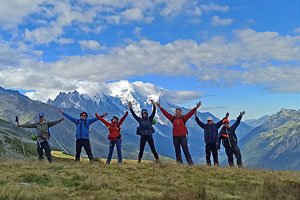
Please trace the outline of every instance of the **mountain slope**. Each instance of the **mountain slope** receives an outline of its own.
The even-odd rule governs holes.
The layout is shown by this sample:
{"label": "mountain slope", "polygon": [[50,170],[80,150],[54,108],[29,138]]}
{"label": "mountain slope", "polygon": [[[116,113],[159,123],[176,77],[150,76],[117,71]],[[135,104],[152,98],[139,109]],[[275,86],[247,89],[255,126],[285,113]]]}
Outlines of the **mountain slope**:
{"label": "mountain slope", "polygon": [[[237,134],[238,134],[237,136],[239,140],[245,137],[253,128],[245,123],[243,122],[241,122],[236,130]],[[230,120],[230,125],[234,124],[236,120]]]}
{"label": "mountain slope", "polygon": [[258,119],[255,119],[245,120],[245,123],[249,126],[254,128],[259,126],[261,125],[269,119],[271,117],[268,115],[264,115],[264,116]]}
{"label": "mountain slope", "polygon": [[[6,90],[0,87],[0,110],[2,114],[2,118],[11,122],[15,121],[15,116],[18,115],[21,124],[26,123],[33,123],[39,120],[37,114],[41,112],[45,112],[46,120],[49,121],[60,119],[63,116],[58,112],[58,108],[54,106],[37,101],[34,101],[21,94],[18,92],[11,90]],[[69,154],[73,155],[75,151],[75,125],[66,119],[65,121],[58,125],[52,127],[52,136],[49,141],[52,147],[62,150]],[[107,151],[107,140],[105,134],[101,134],[95,130],[94,125],[91,128],[92,146],[96,157],[102,157],[106,156],[104,152]],[[33,133],[36,131],[33,129],[25,129]],[[76,114],[78,116],[79,114],[79,110]],[[83,150],[83,156],[85,153]]]}
{"label": "mountain slope", "polygon": [[297,121],[290,121],[282,125],[267,132],[262,133],[254,137],[245,145],[243,149],[245,164],[249,167],[278,170],[299,170],[300,162],[300,156],[299,158],[300,150],[300,119]]}
{"label": "mountain slope", "polygon": [[269,117],[270,118],[261,125],[255,128],[240,141],[240,146],[242,146],[249,142],[252,138],[264,132],[266,132],[278,127],[290,121],[297,121],[300,117],[300,109],[299,111],[290,109],[285,109],[283,107],[280,111],[273,115]]}
{"label": "mountain slope", "polygon": [[[36,142],[35,142],[31,140],[30,139],[31,134],[29,132],[25,131],[24,130],[9,122],[0,119],[0,158],[3,159],[22,159],[26,157],[31,157],[36,155]],[[24,154],[21,139],[22,136],[23,146],[24,144],[25,156]]]}

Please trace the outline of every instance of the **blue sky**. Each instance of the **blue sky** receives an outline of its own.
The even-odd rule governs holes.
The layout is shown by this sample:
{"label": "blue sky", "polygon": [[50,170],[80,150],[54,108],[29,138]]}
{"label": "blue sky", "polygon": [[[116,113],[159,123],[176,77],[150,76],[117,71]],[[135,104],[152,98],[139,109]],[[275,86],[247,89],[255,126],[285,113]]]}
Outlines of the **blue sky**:
{"label": "blue sky", "polygon": [[31,98],[44,101],[55,96],[61,91],[71,91],[75,89],[88,94],[94,93],[106,83],[122,80],[149,82],[168,90],[194,91],[194,99],[181,103],[185,106],[192,106],[200,99],[203,103],[203,111],[209,111],[221,118],[228,110],[234,118],[241,110],[246,110],[245,119],[258,118],[266,114],[272,114],[283,108],[300,109],[300,2],[296,0],[285,1],[281,0],[236,0],[224,1],[194,0],[130,0],[126,1],[116,0],[45,0],[34,0],[30,1],[12,0],[0,2],[0,85],[7,88],[16,88]]}

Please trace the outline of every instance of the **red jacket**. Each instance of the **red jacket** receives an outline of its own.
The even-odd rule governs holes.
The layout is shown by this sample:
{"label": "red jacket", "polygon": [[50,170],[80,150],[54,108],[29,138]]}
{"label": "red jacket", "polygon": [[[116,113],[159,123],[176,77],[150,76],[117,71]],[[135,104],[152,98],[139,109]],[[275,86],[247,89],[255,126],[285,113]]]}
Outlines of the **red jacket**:
{"label": "red jacket", "polygon": [[108,127],[109,133],[109,137],[108,135],[109,140],[114,141],[119,139],[118,137],[120,136],[120,132],[119,128],[120,128],[123,122],[127,116],[128,114],[127,110],[125,114],[123,117],[122,117],[118,123],[108,122],[97,114],[95,114],[98,119],[105,125]]}
{"label": "red jacket", "polygon": [[[165,109],[161,108],[162,113],[172,122],[173,126],[173,136],[183,136],[187,134],[188,134],[187,127],[186,129],[185,122],[187,122],[192,115],[196,112],[196,108],[195,108],[190,111],[185,115],[183,117],[175,118],[175,116],[168,113]],[[184,118],[184,122],[183,120]]]}

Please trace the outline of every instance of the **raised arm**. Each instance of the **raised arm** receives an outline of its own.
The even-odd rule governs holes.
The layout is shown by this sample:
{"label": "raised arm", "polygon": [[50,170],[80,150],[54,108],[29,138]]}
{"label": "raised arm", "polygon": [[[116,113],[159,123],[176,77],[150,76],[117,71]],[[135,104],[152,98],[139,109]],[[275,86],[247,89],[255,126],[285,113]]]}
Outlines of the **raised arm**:
{"label": "raised arm", "polygon": [[153,106],[152,114],[150,115],[149,119],[152,121],[156,113],[156,108],[155,103],[152,99],[151,102]]}
{"label": "raised arm", "polygon": [[98,119],[105,125],[108,127],[109,125],[110,127],[110,123],[108,122],[104,119],[103,120],[103,115],[101,116],[99,116],[96,112],[95,115],[97,118]]}
{"label": "raised arm", "polygon": [[24,128],[37,128],[37,123],[33,123],[35,124],[30,124],[18,125],[19,127]]}
{"label": "raised arm", "polygon": [[161,112],[163,113],[166,118],[168,118],[172,123],[174,116],[169,113],[164,109],[161,107],[160,108]]}
{"label": "raised arm", "polygon": [[136,121],[140,122],[141,120],[141,118],[136,115],[132,108],[132,104],[133,103],[129,102],[128,103],[130,110],[130,111],[132,115],[135,119]]}
{"label": "raised arm", "polygon": [[99,119],[95,117],[96,118],[87,119],[87,124],[90,125],[97,121]]}
{"label": "raised arm", "polygon": [[184,117],[185,122],[187,122],[190,118],[190,116],[191,118],[193,114],[196,113],[197,109],[201,106],[201,101],[197,103],[195,108],[194,108],[187,113]]}
{"label": "raised arm", "polygon": [[62,118],[59,120],[48,122],[47,123],[49,128],[58,124],[64,120],[64,118]]}
{"label": "raised arm", "polygon": [[128,115],[128,111],[126,111],[126,113],[124,115],[120,120],[118,124],[119,126],[120,127]]}
{"label": "raised arm", "polygon": [[78,119],[76,119],[66,113],[62,110],[59,110],[60,114],[61,113],[67,118],[75,124],[77,123]]}
{"label": "raised arm", "polygon": [[196,111],[198,109],[196,107],[191,110],[185,115],[184,114],[184,119],[186,123],[192,116]]}
{"label": "raised arm", "polygon": [[204,129],[205,128],[205,124],[199,119],[196,113],[195,114],[195,119],[197,123],[200,127]]}
{"label": "raised arm", "polygon": [[223,120],[228,118],[229,117],[229,113],[227,112],[225,117],[216,124],[216,125],[218,129],[222,126],[223,122]]}
{"label": "raised arm", "polygon": [[242,112],[241,112],[239,116],[238,116],[236,121],[231,127],[232,130],[233,128],[234,132],[239,125],[241,121],[242,117],[245,113],[245,111],[244,111]]}

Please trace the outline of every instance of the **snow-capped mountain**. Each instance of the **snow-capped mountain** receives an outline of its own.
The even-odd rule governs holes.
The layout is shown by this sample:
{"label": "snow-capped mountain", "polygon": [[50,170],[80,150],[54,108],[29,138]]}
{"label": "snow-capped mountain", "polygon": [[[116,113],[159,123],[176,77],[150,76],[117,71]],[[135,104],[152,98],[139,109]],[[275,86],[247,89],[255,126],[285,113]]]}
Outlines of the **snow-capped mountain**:
{"label": "snow-capped mountain", "polygon": [[[170,91],[164,89],[156,86],[150,83],[137,82],[131,83],[127,81],[119,81],[121,82],[108,83],[102,93],[93,95],[81,94],[79,92],[75,91],[67,93],[61,93],[53,100],[49,100],[48,103],[62,109],[66,112],[76,116],[78,116],[81,111],[86,111],[92,118],[96,112],[101,114],[106,112],[109,113],[107,120],[109,120],[116,115],[121,117],[128,108],[128,101],[132,102],[134,111],[139,115],[142,108],[146,108],[150,114],[152,111],[151,99],[160,102],[161,106],[171,113],[173,113],[178,106],[176,104],[200,94],[196,92]],[[155,143],[159,154],[174,158],[174,150],[172,140],[172,125],[167,118],[166,119],[158,109],[155,117],[158,122],[155,126],[156,131],[154,135]],[[204,149],[203,131],[196,123],[193,116],[187,123],[187,125],[189,132],[189,144],[192,156],[196,162],[204,162]],[[122,133],[124,138],[123,142],[124,146],[130,146],[136,148],[138,151],[139,141],[139,137],[135,133],[137,122],[129,115],[122,127]],[[202,121],[206,121],[207,116],[212,116],[216,122],[220,119],[207,112],[205,113],[198,113],[198,115]],[[100,134],[107,133],[106,127],[97,122],[95,128]],[[188,113],[189,109],[181,107],[184,113]]]}

